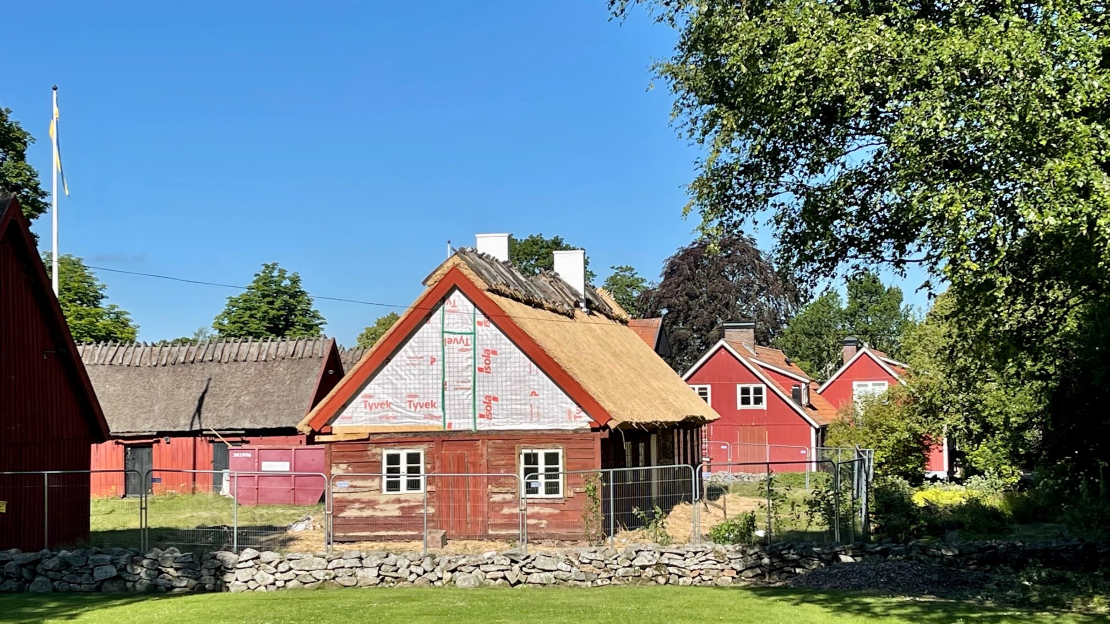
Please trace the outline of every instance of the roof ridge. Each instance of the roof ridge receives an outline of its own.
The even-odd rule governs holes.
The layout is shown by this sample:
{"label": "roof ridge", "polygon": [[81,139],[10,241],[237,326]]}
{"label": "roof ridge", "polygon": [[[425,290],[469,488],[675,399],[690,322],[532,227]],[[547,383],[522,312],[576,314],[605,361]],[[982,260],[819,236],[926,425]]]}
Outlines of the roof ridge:
{"label": "roof ridge", "polygon": [[300,337],[296,338],[276,337],[248,338],[229,338],[181,344],[153,344],[137,341],[105,341],[86,343],[77,346],[78,356],[86,366],[167,366],[209,363],[264,363],[285,360],[320,359],[327,356],[326,337]]}

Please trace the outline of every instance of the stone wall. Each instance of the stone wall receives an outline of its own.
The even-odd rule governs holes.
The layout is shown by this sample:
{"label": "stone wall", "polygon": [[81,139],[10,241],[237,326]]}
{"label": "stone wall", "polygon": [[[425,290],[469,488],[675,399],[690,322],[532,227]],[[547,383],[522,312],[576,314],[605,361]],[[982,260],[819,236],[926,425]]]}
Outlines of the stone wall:
{"label": "stone wall", "polygon": [[914,543],[907,545],[856,545],[829,547],[801,544],[769,547],[704,545],[676,547],[632,546],[619,550],[595,548],[525,554],[520,550],[463,555],[343,551],[316,554],[263,552],[247,548],[240,553],[218,552],[195,555],[172,548],[141,553],[127,549],[23,552],[0,551],[0,592],[234,592],[327,587],[410,586],[483,586],[561,585],[583,587],[632,584],[691,585],[724,585],[784,582],[811,569],[868,559],[890,559],[926,561],[968,569],[1021,568],[1031,566],[1082,571],[1110,568],[1110,544],[1073,542],[1027,545],[1013,543],[981,542],[955,546]]}

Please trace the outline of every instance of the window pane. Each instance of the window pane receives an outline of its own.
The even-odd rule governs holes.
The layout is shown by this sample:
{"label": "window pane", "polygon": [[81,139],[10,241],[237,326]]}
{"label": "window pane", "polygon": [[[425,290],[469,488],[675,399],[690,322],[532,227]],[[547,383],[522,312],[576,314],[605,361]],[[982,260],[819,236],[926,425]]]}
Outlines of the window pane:
{"label": "window pane", "polygon": [[399,479],[393,478],[386,478],[385,483],[385,492],[400,492],[400,483]]}
{"label": "window pane", "polygon": [[406,481],[406,491],[415,492],[421,491],[421,478],[407,478]]}
{"label": "window pane", "polygon": [[406,462],[410,465],[416,465],[418,466],[421,462],[421,454],[418,452],[410,452],[405,456],[407,457]]}
{"label": "window pane", "polygon": [[549,451],[544,453],[544,461],[545,465],[549,470],[553,468],[558,471],[560,464],[560,453],[557,451]]}
{"label": "window pane", "polygon": [[539,493],[539,482],[534,479],[530,479],[526,481],[525,488],[526,495],[535,495]]}
{"label": "window pane", "polygon": [[544,484],[545,488],[544,493],[550,496],[556,496],[560,495],[560,482],[558,478],[546,480]]}
{"label": "window pane", "polygon": [[753,396],[753,405],[763,405],[763,386],[757,386],[752,388]]}
{"label": "window pane", "polygon": [[395,475],[400,474],[400,466],[389,466],[387,465],[384,472],[388,475]]}
{"label": "window pane", "polygon": [[387,466],[391,465],[400,466],[400,453],[385,453],[385,462]]}

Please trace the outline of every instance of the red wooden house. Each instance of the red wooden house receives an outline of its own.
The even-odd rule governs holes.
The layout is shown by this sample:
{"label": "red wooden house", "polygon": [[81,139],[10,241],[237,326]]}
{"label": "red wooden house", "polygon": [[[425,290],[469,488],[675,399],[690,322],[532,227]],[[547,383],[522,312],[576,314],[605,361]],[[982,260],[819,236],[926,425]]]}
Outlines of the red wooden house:
{"label": "red wooden house", "polygon": [[662,317],[645,319],[629,319],[628,326],[647,344],[661,357],[666,357],[670,356],[672,352],[669,338],[664,326]]}
{"label": "red wooden house", "polygon": [[[884,353],[869,347],[854,337],[848,337],[843,340],[843,365],[816,391],[839,410],[848,407],[861,398],[885,393],[892,385],[905,384],[906,365],[891,358]],[[935,444],[930,447],[926,463],[927,476],[947,478],[950,472],[949,442],[946,437],[942,444]]]}
{"label": "red wooden house", "polygon": [[[426,290],[391,329],[298,426],[316,442],[327,443],[333,479],[333,530],[336,541],[416,539],[421,532],[420,510],[427,495],[430,526],[441,528],[452,538],[508,537],[518,531],[518,475],[528,504],[528,533],[535,538],[577,539],[584,536],[583,516],[590,498],[585,493],[587,475],[567,471],[698,463],[700,426],[717,417],[627,324],[627,314],[603,292],[585,284],[584,251],[556,252],[554,271],[527,278],[508,262],[508,235],[479,235],[479,250],[460,249],[425,280]],[[621,505],[646,507],[688,497],[694,485],[674,482],[642,487],[643,503],[621,497]],[[447,473],[509,475],[438,478],[423,475]],[[646,481],[655,471],[631,471]]]}
{"label": "red wooden house", "polygon": [[[92,466],[104,470],[133,470],[143,475],[150,469],[220,471],[232,468],[231,447],[296,447],[305,445],[305,437],[296,430],[297,421],[338,383],[344,372],[344,360],[357,359],[361,352],[341,352],[331,338],[306,339],[228,340],[189,345],[154,345],[107,343],[82,345],[78,351],[101,402],[113,439],[92,447]],[[169,473],[155,474],[153,493],[222,491],[224,474]],[[93,475],[93,496],[136,496],[143,489],[142,480],[132,472],[126,480],[118,474]],[[284,453],[299,458],[298,471],[313,467],[323,469],[323,450],[313,462],[307,453]]]}
{"label": "red wooden house", "polygon": [[[87,471],[90,467],[88,448],[108,438],[108,428],[87,375],[77,356],[75,346],[24,216],[13,195],[0,195],[0,472],[21,471]],[[80,544],[88,540],[90,527],[90,497],[88,474],[22,475],[0,475],[0,549],[17,548],[28,551]]]}
{"label": "red wooden house", "polygon": [[705,454],[711,464],[800,461],[796,465],[776,466],[776,470],[805,470],[807,461],[823,443],[824,429],[835,416],[835,409],[816,392],[817,384],[780,351],[755,344],[755,325],[753,321],[738,321],[724,324],[724,338],[710,348],[684,375],[685,382],[722,417],[706,426],[703,434]]}

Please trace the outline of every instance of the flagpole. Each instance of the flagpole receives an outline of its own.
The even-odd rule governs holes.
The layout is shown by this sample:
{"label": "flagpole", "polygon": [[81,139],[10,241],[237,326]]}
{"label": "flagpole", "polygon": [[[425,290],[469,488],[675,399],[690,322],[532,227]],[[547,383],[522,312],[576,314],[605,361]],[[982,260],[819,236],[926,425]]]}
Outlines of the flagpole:
{"label": "flagpole", "polygon": [[59,270],[58,247],[58,196],[57,189],[58,167],[58,133],[57,122],[55,118],[55,111],[57,111],[57,85],[52,86],[53,99],[51,113],[51,123],[53,128],[52,147],[53,151],[52,166],[52,189],[51,193],[52,199],[52,286],[55,296],[59,297]]}

